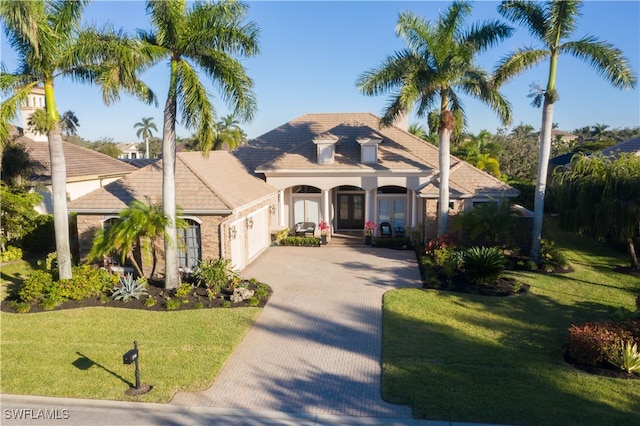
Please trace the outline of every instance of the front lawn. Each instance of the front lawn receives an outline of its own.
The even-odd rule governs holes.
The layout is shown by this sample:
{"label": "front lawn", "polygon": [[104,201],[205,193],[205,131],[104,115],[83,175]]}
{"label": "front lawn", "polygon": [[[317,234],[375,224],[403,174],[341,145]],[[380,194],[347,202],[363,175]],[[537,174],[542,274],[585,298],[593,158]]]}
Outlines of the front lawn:
{"label": "front lawn", "polygon": [[[227,359],[260,312],[261,308],[205,309],[174,312],[153,312],[140,310],[93,307],[88,308],[27,314],[0,313],[2,328],[0,348],[2,375],[0,393],[120,400],[134,400],[167,403],[177,391],[200,391],[209,387]],[[133,347],[133,340],[138,341],[141,383],[154,386],[150,393],[137,397],[125,396],[124,391],[135,383],[134,365],[123,365],[122,355]]]}
{"label": "front lawn", "polygon": [[634,311],[636,297],[640,292],[640,276],[619,273],[616,268],[629,263],[626,255],[600,246],[585,238],[555,231],[553,236],[575,270],[571,273],[555,275],[522,272],[513,275],[532,286],[528,294],[509,297],[492,297],[423,289],[403,289],[386,293],[384,300],[383,395],[390,402],[414,406],[414,417],[448,421],[511,424],[577,425],[586,424],[610,425],[640,424],[640,380],[613,379],[589,374],[565,364],[564,354],[569,326],[589,321],[608,320],[610,312],[621,306]]}

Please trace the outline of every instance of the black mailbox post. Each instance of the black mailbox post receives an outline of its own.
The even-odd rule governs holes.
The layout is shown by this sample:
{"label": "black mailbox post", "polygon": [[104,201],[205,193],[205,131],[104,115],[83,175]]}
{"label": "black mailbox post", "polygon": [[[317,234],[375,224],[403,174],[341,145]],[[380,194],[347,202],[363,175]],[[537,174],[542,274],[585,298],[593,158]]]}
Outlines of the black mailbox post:
{"label": "black mailbox post", "polygon": [[137,341],[134,341],[134,348],[126,352],[123,356],[123,364],[130,364],[135,363],[135,387],[125,392],[127,394],[137,395],[148,392],[150,390],[150,386],[141,387],[140,381],[139,360],[138,352]]}

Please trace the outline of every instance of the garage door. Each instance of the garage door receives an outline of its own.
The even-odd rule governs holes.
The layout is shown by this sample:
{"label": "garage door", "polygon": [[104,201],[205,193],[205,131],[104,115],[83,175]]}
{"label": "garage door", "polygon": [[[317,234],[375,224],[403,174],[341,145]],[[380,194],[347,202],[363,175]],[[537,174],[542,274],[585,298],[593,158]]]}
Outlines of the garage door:
{"label": "garage door", "polygon": [[268,216],[269,212],[267,207],[264,208],[247,216],[248,244],[248,258],[250,262],[270,244],[270,238]]}

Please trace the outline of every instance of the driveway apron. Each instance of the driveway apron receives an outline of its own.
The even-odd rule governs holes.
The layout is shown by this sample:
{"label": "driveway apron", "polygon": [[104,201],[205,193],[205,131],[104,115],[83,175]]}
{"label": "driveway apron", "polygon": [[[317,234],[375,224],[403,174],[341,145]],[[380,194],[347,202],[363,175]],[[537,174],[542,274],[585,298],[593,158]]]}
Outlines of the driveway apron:
{"label": "driveway apron", "polygon": [[318,248],[292,247],[271,247],[241,273],[244,278],[256,278],[272,287],[274,294],[209,389],[195,393],[177,393],[171,404],[262,410],[274,410],[301,413],[315,413],[367,417],[411,418],[411,407],[388,404],[381,397],[382,293],[400,287],[421,287],[414,252],[334,244]]}

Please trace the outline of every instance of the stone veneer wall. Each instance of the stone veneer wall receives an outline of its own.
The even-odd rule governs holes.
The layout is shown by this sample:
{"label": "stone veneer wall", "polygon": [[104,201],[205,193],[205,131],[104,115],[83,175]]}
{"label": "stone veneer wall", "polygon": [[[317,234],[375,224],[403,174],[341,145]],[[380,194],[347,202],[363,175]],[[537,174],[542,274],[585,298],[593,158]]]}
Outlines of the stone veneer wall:
{"label": "stone veneer wall", "polygon": [[[425,199],[424,216],[425,242],[435,239],[437,236],[438,221],[437,220],[437,213],[438,199]],[[451,223],[457,214],[464,210],[465,202],[464,200],[450,200],[453,204],[453,208],[449,210],[449,214],[448,227],[451,228]]]}

